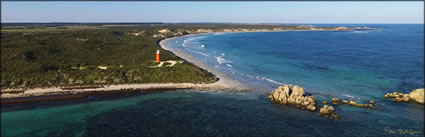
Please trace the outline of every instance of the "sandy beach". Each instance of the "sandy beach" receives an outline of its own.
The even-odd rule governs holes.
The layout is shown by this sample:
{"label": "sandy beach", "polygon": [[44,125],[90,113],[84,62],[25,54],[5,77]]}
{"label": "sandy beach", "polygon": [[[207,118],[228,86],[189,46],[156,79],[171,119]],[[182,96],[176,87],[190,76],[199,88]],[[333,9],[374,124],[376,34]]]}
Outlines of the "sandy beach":
{"label": "sandy beach", "polygon": [[[200,61],[194,57],[188,54],[177,49],[172,48],[167,46],[166,43],[167,41],[172,40],[179,37],[174,37],[172,38],[165,39],[161,41],[160,41],[159,45],[164,49],[169,51],[189,62],[190,62],[201,68],[206,70],[214,74],[219,79],[217,82],[210,84],[205,84],[205,86],[210,87],[210,86],[215,87],[222,87],[226,89],[246,90],[248,88],[238,81],[219,71],[215,69]],[[185,35],[188,36],[190,35]]]}
{"label": "sandy beach", "polygon": [[227,90],[236,91],[247,90],[246,86],[243,86],[240,82],[235,80],[231,78],[227,75],[217,70],[212,68],[200,61],[196,59],[192,56],[179,50],[168,47],[165,43],[166,41],[174,39],[176,37],[160,40],[160,45],[162,48],[171,52],[187,61],[192,63],[203,69],[204,69],[214,74],[219,80],[214,83],[206,84],[182,83],[157,83],[135,84],[127,84],[109,85],[105,85],[101,87],[96,88],[68,89],[61,87],[38,88],[26,89],[23,91],[18,93],[14,93],[4,92],[12,89],[3,89],[1,96],[2,99],[7,99],[27,97],[47,96],[54,95],[64,95],[88,93],[103,92],[112,91],[116,92],[121,90],[124,91],[132,90],[133,91],[149,90],[162,89],[186,89],[209,90]]}
{"label": "sandy beach", "polygon": [[[177,49],[172,48],[165,44],[167,41],[172,40],[179,37],[184,37],[198,34],[190,34],[186,35],[164,39],[159,42],[160,47],[171,52],[177,56],[201,68],[210,72],[216,76],[219,80],[213,83],[207,84],[181,83],[155,83],[133,84],[127,84],[105,85],[101,87],[97,88],[82,88],[66,89],[59,87],[37,88],[28,89],[24,89],[19,92],[3,92],[9,90],[17,90],[15,89],[2,89],[1,99],[6,99],[27,97],[48,96],[52,95],[75,94],[75,95],[85,93],[103,92],[112,91],[116,92],[120,90],[127,91],[129,90],[134,91],[150,90],[161,89],[187,89],[210,90],[214,90],[219,91],[223,90],[236,91],[241,91],[252,90],[247,86],[225,74],[211,67],[192,56],[191,55]],[[328,31],[326,30],[270,30],[268,31],[247,31],[250,32],[271,32],[294,31]],[[242,32],[210,32],[213,33],[248,33],[244,31]],[[204,34],[206,33],[199,33]]]}

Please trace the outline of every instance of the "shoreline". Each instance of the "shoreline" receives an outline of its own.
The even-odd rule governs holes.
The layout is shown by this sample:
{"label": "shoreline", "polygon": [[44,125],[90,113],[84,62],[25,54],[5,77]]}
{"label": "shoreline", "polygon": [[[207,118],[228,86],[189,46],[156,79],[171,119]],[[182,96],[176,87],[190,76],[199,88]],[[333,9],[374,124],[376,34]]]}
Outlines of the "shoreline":
{"label": "shoreline", "polygon": [[[168,47],[165,43],[167,41],[182,37],[204,34],[225,33],[237,33],[260,32],[274,32],[297,31],[351,31],[349,30],[269,30],[265,31],[247,31],[225,32],[213,32],[199,33],[177,36],[161,39],[157,42],[158,46],[163,49],[169,51],[179,57],[188,62],[192,63],[198,67],[207,71],[215,75],[219,79],[215,82],[206,84],[184,83],[154,83],[132,84],[126,84],[104,85],[100,87],[96,88],[71,88],[55,87],[23,89],[19,92],[15,93],[5,93],[1,92],[1,97],[2,101],[1,104],[4,104],[3,100],[8,100],[20,98],[26,102],[30,102],[30,98],[37,97],[43,97],[47,98],[46,101],[50,97],[65,95],[76,96],[80,96],[84,94],[88,95],[91,94],[109,94],[109,92],[119,93],[120,91],[148,91],[160,89],[169,90],[187,89],[206,90],[214,90],[219,91],[223,90],[236,91],[247,91],[252,89],[247,86],[236,80],[232,78],[226,74],[218,70],[211,67],[197,59],[191,55],[180,50]],[[4,90],[17,90],[15,89],[1,89]],[[22,99],[24,98],[28,98],[28,100]],[[121,92],[126,93],[128,92]]]}
{"label": "shoreline", "polygon": [[[223,90],[236,91],[243,91],[248,89],[244,87],[241,83],[231,78],[225,74],[217,70],[212,68],[207,65],[196,59],[192,56],[186,53],[170,48],[164,44],[164,42],[180,37],[188,36],[193,35],[199,35],[197,34],[190,34],[186,35],[162,39],[157,45],[164,49],[171,52],[184,60],[194,64],[202,69],[206,70],[214,74],[218,79],[218,80],[213,83],[204,84],[186,83],[154,83],[132,84],[127,84],[105,85],[99,86],[95,88],[81,88],[77,87],[73,88],[65,87],[55,87],[23,89],[1,89],[4,90],[12,90],[12,92],[8,92],[4,91],[1,92],[1,104],[9,104],[26,103],[44,101],[64,100],[71,99],[79,99],[93,95],[114,94],[144,91],[172,90],[185,89],[208,90],[214,90],[219,91]],[[19,92],[13,92],[13,90],[19,90]],[[205,34],[204,32],[199,34]]]}
{"label": "shoreline", "polygon": [[[170,88],[157,88],[153,89],[139,90],[128,89],[114,90],[106,91],[88,92],[84,92],[76,94],[63,94],[51,95],[33,96],[25,97],[5,98],[1,100],[1,105],[12,105],[17,104],[34,103],[41,102],[56,101],[60,101],[77,100],[89,98],[91,96],[104,96],[123,95],[130,94],[135,95],[151,93],[151,92],[166,91],[180,90],[180,89]],[[185,89],[186,88],[181,88],[181,89]]]}
{"label": "shoreline", "polygon": [[174,90],[179,89],[187,89],[210,90],[235,90],[228,87],[223,86],[216,84],[219,81],[209,84],[205,84],[183,83],[154,83],[134,84],[130,84],[108,85],[104,85],[103,87],[93,88],[82,88],[84,89],[74,88],[53,87],[45,88],[38,88],[28,89],[22,92],[14,93],[1,93],[1,99],[21,98],[24,97],[46,96],[50,95],[73,94],[79,94],[87,92],[101,92],[110,91],[129,90],[140,91],[145,90],[166,89],[170,89]]}
{"label": "shoreline", "polygon": [[[211,73],[215,75],[218,79],[219,80],[213,83],[205,84],[207,86],[215,86],[222,87],[225,89],[244,90],[248,90],[247,86],[232,78],[226,74],[218,70],[213,68],[199,60],[187,53],[174,48],[169,47],[166,43],[166,42],[177,38],[189,36],[200,35],[198,34],[189,34],[191,35],[187,35],[181,36],[168,38],[164,39],[159,42],[159,45],[161,48],[171,52],[177,56],[183,59],[188,62],[192,63],[202,69],[206,70]],[[199,33],[202,34],[210,34],[208,33]],[[224,33],[222,32],[216,32],[219,33]]]}

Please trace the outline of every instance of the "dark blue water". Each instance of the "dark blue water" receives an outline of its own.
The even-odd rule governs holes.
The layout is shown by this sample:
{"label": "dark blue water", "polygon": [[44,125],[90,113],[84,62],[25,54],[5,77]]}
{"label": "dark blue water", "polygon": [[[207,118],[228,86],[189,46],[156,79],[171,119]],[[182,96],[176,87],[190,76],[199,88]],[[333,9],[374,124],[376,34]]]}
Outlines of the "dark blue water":
{"label": "dark blue water", "polygon": [[[424,88],[424,38],[423,25],[356,25],[378,28],[374,30],[361,30],[344,32],[336,31],[305,31],[203,34],[178,38],[168,42],[170,46],[184,51],[256,89],[255,91],[243,93],[217,92],[201,92],[194,90],[171,91],[104,100],[97,97],[74,103],[66,102],[41,103],[28,105],[19,105],[2,107],[2,136],[424,136],[424,106],[416,103],[398,103],[381,97],[387,92],[397,91],[407,93],[414,89]],[[353,100],[362,103],[372,99],[377,101],[375,110],[342,105],[334,106],[337,113],[342,116],[340,120],[331,120],[319,117],[317,112],[304,111],[287,106],[270,103],[264,92],[286,83],[300,85],[322,101],[330,96]],[[399,133],[399,129],[422,132],[413,134]],[[388,128],[396,132],[390,134]]]}

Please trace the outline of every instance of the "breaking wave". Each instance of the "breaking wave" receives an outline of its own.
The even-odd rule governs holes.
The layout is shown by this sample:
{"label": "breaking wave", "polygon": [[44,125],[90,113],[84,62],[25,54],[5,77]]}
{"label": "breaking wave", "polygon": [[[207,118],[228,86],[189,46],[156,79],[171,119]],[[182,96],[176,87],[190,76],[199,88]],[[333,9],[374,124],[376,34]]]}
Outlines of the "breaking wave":
{"label": "breaking wave", "polygon": [[285,85],[285,83],[283,83],[276,81],[275,80],[264,77],[258,76],[254,76],[247,74],[242,73],[240,74],[251,78],[253,78],[259,80],[267,81],[272,83],[281,85]]}
{"label": "breaking wave", "polygon": [[217,62],[220,64],[227,63],[231,63],[231,61],[227,60],[224,58],[222,57],[224,56],[219,56],[217,57],[216,58]]}
{"label": "breaking wave", "polygon": [[187,50],[204,56],[210,56],[208,54],[194,50],[188,48],[184,48]]}
{"label": "breaking wave", "polygon": [[183,41],[183,43],[185,43],[195,40],[203,38],[206,38],[208,36],[200,36],[198,37],[190,38]]}
{"label": "breaking wave", "polygon": [[350,33],[370,33],[367,31],[353,31]]}

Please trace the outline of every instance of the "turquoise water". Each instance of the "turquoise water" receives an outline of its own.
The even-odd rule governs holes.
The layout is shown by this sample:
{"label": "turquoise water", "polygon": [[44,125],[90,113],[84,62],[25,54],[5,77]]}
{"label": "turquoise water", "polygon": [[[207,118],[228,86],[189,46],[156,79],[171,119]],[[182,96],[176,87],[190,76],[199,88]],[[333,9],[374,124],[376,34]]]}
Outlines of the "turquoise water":
{"label": "turquoise water", "polygon": [[286,83],[301,85],[314,93],[327,93],[341,97],[355,97],[367,99],[378,98],[387,92],[392,91],[409,92],[415,89],[424,87],[424,54],[423,25],[365,25],[377,28],[377,30],[361,30],[345,32],[337,31],[301,31],[279,32],[233,33],[219,33],[184,37],[167,43],[173,47],[187,52],[198,58],[240,80],[248,80],[252,83],[261,83],[255,85],[267,90],[273,89],[279,85]]}
{"label": "turquoise water", "polygon": [[203,93],[192,90],[187,91],[172,91],[123,97],[112,99],[100,100],[95,97],[78,103],[62,102],[58,105],[54,103],[44,103],[34,104],[30,107],[16,106],[6,109],[2,108],[2,136],[306,136],[310,135],[325,136],[382,136],[387,135],[384,129],[388,126],[395,130],[399,128],[406,128],[423,131],[423,121],[418,116],[423,115],[421,108],[414,104],[402,104],[389,102],[385,104],[400,108],[400,113],[388,114],[389,109],[380,106],[374,111],[369,109],[355,108],[348,106],[337,106],[336,111],[343,117],[339,120],[329,120],[318,116],[318,113],[314,113],[276,104],[271,104],[265,95],[257,95],[249,93],[234,93],[224,92],[220,93],[214,92]]}
{"label": "turquoise water", "polygon": [[[424,87],[424,54],[423,25],[357,25],[379,28],[375,30],[361,30],[345,32],[331,31],[313,31],[234,33],[203,34],[178,38],[167,43],[172,47],[182,50],[256,89],[257,90],[245,93],[213,92],[201,92],[194,90],[183,90],[131,95],[119,95],[110,97],[95,96],[84,100],[37,103],[21,105],[2,106],[2,136],[306,136],[310,135],[321,136],[412,136],[406,133],[400,135],[398,128],[422,132],[414,136],[424,136],[424,106],[414,103],[397,103],[381,97],[387,92],[398,91],[407,93],[414,89]],[[270,103],[264,92],[271,90],[282,84],[299,84],[321,101],[330,96],[353,100],[364,104],[371,99],[377,100],[376,110],[352,107],[345,105],[335,106],[336,112],[341,116],[341,120],[331,120],[319,117],[317,112],[304,111],[282,105]],[[385,129],[390,128],[397,132],[391,135]]]}

